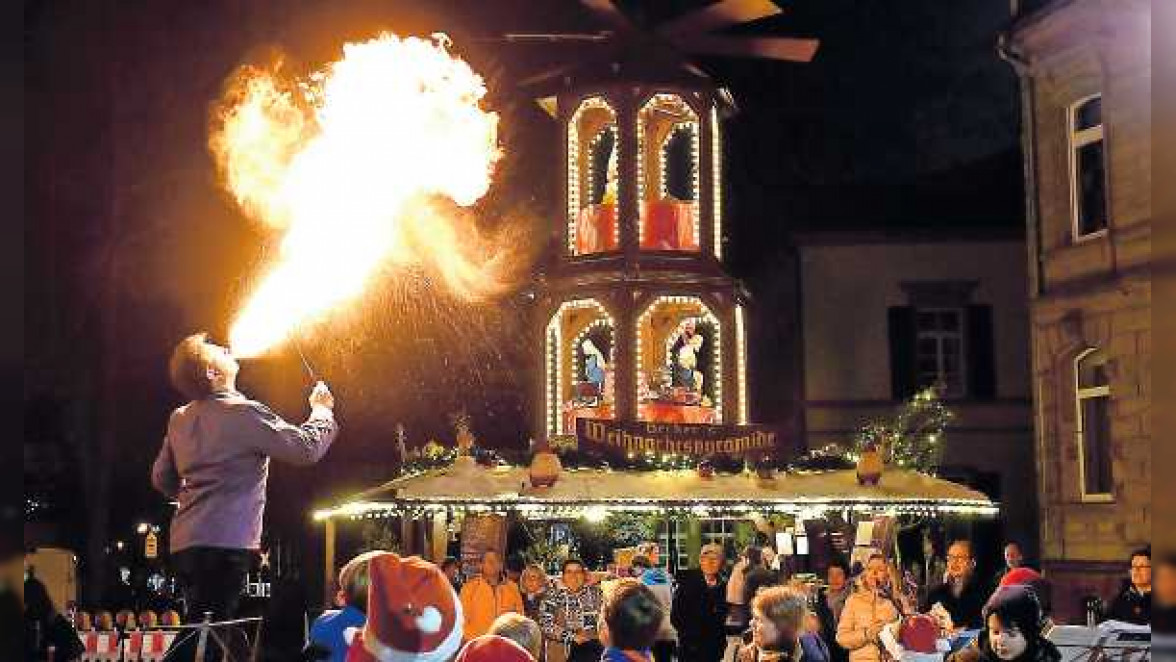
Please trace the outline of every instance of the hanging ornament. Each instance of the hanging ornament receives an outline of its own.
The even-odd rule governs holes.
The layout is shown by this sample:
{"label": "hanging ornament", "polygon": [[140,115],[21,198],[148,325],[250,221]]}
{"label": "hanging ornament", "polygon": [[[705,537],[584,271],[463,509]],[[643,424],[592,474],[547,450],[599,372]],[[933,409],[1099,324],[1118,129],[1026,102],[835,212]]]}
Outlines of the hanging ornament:
{"label": "hanging ornament", "polygon": [[552,450],[546,441],[536,443],[535,452],[532,458],[529,470],[530,481],[533,488],[547,488],[553,486],[557,481],[562,470],[562,466],[558,455]]}
{"label": "hanging ornament", "polygon": [[875,442],[869,442],[862,451],[857,463],[856,472],[857,480],[859,485],[877,485],[879,481],[884,468],[882,457]]}
{"label": "hanging ornament", "polygon": [[764,455],[758,459],[755,465],[755,474],[758,480],[762,482],[771,481],[775,481],[775,465],[770,455]]}
{"label": "hanging ornament", "polygon": [[697,466],[697,473],[699,477],[705,480],[713,480],[715,476],[715,467],[712,461],[708,459],[702,459]]}

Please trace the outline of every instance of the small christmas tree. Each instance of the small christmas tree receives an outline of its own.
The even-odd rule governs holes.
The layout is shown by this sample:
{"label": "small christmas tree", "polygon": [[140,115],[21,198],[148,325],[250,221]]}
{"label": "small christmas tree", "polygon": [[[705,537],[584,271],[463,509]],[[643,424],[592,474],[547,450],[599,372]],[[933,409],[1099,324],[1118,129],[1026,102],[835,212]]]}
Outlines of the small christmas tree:
{"label": "small christmas tree", "polygon": [[880,451],[884,461],[896,466],[934,475],[941,459],[944,430],[953,416],[942,401],[939,388],[934,386],[919,391],[899,409],[891,419],[867,423],[859,431],[854,441],[855,452],[860,454],[873,444]]}

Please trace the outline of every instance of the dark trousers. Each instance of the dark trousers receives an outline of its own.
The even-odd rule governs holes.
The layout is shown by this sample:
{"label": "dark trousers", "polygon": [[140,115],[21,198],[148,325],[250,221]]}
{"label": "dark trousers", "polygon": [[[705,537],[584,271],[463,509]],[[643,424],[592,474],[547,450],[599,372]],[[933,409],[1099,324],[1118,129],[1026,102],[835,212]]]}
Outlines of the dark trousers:
{"label": "dark trousers", "polygon": [[206,612],[211,612],[213,621],[227,620],[235,617],[246,575],[252,563],[254,552],[250,550],[206,547],[191,547],[172,554],[172,561],[181,585],[186,602],[188,623],[202,621]]}
{"label": "dark trousers", "polygon": [[[172,554],[172,563],[181,585],[186,604],[186,623],[200,623],[207,613],[211,613],[211,620],[215,622],[231,619],[235,617],[246,575],[250,568],[254,554],[251,550],[204,547],[191,547]],[[194,660],[197,647],[197,636],[187,637],[180,636],[169,653],[169,659],[187,662]],[[209,662],[220,659],[219,647],[209,637],[204,662]],[[225,632],[217,632],[220,637],[228,639]]]}
{"label": "dark trousers", "polygon": [[652,648],[653,657],[655,662],[673,662],[676,646],[676,642],[666,640],[656,641]]}

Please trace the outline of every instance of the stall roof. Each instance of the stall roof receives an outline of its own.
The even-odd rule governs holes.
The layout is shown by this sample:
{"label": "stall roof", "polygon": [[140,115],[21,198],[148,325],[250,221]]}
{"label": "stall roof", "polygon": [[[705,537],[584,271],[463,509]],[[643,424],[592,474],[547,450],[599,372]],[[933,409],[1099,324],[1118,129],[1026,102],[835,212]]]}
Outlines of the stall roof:
{"label": "stall roof", "polygon": [[693,470],[653,471],[584,468],[563,470],[554,486],[547,488],[531,488],[528,468],[516,466],[482,467],[466,456],[450,466],[399,478],[314,514],[317,520],[339,517],[363,518],[446,510],[499,511],[515,510],[527,516],[557,518],[581,515],[595,510],[690,511],[702,516],[727,511],[782,511],[819,516],[823,511],[852,510],[859,512],[895,513],[995,515],[999,507],[983,493],[955,483],[909,470],[887,469],[876,487],[859,485],[854,470],[780,473],[771,481],[745,474],[718,474],[706,479]]}

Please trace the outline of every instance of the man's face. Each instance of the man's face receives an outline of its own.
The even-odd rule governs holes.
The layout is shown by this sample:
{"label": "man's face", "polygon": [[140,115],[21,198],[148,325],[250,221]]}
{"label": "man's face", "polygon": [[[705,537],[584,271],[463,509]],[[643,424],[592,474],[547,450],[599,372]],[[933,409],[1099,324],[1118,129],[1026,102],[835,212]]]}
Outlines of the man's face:
{"label": "man's face", "polygon": [[231,384],[236,377],[239,371],[239,364],[233,356],[230,350],[226,347],[207,342],[206,347],[206,359],[208,362],[210,370],[214,370],[225,376]]}
{"label": "man's face", "polygon": [[753,642],[760,647],[765,647],[775,645],[780,637],[780,633],[774,622],[769,619],[759,610],[754,610],[751,626],[753,638]]}
{"label": "man's face", "polygon": [[827,573],[827,579],[830,590],[839,591],[845,586],[847,579],[846,574],[844,569],[838,566],[829,566]]}
{"label": "man's face", "polygon": [[482,558],[481,572],[484,578],[497,578],[501,575],[502,565],[501,560],[496,552],[486,552]]}
{"label": "man's face", "polygon": [[705,576],[714,576],[718,574],[721,568],[722,564],[721,558],[713,554],[705,554],[700,559],[700,567]]}
{"label": "man's face", "polygon": [[1006,627],[995,613],[989,616],[987,624],[990,644],[997,657],[1002,660],[1013,660],[1023,654],[1028,646],[1028,642],[1024,634],[1017,628],[1013,626]]}
{"label": "man's face", "polygon": [[1009,543],[1004,550],[1004,559],[1008,568],[1016,568],[1022,565],[1024,558],[1021,550],[1016,543]]}
{"label": "man's face", "polygon": [[1156,572],[1156,580],[1154,586],[1155,598],[1157,603],[1163,607],[1171,607],[1176,606],[1176,566],[1170,563],[1162,562]]}
{"label": "man's face", "polygon": [[959,579],[964,577],[971,571],[972,565],[972,558],[971,551],[968,545],[960,543],[956,543],[949,546],[947,557],[947,573],[950,577]]}
{"label": "man's face", "polygon": [[873,589],[880,589],[889,585],[889,574],[885,561],[879,558],[873,558],[868,563],[865,572],[866,581],[868,586]]}
{"label": "man's face", "polygon": [[1141,590],[1150,590],[1152,583],[1152,577],[1151,558],[1144,556],[1135,556],[1131,558],[1130,574],[1130,578],[1132,585]]}
{"label": "man's face", "polygon": [[568,589],[574,592],[577,591],[584,586],[586,579],[586,575],[584,567],[579,564],[573,563],[565,565],[562,575],[563,582]]}

